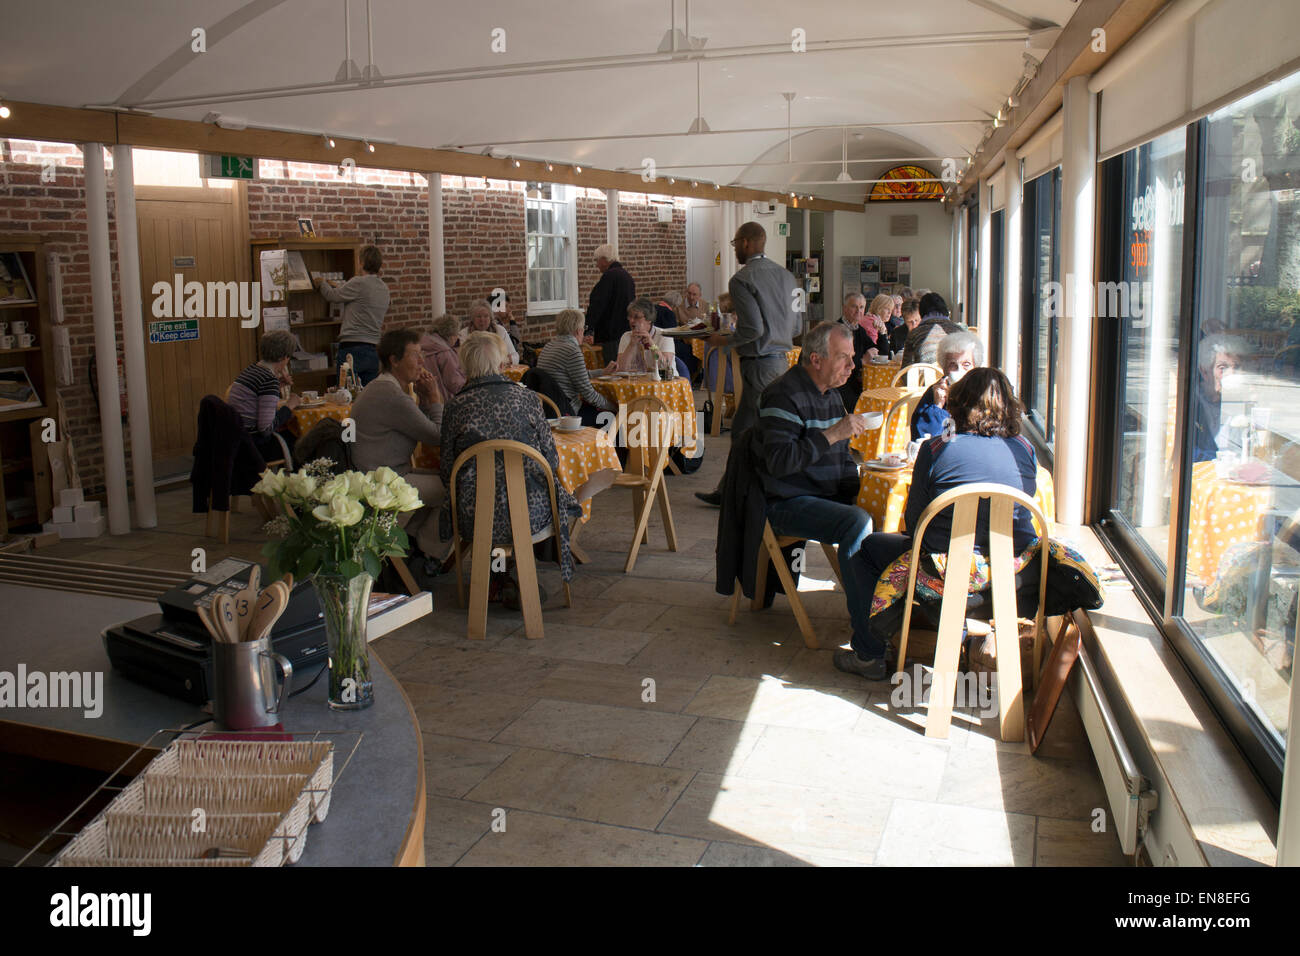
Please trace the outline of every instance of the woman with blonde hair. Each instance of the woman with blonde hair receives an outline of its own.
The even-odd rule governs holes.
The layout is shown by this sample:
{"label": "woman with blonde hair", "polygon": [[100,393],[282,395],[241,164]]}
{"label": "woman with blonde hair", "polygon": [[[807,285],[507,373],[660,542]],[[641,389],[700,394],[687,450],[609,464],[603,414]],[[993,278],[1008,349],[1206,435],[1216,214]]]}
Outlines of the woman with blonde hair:
{"label": "woman with blonde hair", "polygon": [[599,411],[614,411],[613,406],[592,387],[579,341],[584,325],[584,316],[577,309],[565,309],[556,316],[556,335],[542,350],[538,357],[537,370],[550,376],[567,399],[568,407],[560,410],[565,414],[580,415],[585,425],[594,426]]}

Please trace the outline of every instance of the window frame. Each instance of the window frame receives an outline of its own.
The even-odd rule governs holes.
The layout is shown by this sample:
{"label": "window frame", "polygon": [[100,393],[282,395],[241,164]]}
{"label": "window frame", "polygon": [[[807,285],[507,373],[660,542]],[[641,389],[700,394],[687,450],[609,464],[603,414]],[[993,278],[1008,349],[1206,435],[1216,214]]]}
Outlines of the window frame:
{"label": "window frame", "polygon": [[[531,182],[525,185],[525,227],[524,242],[526,315],[553,314],[577,304],[576,212],[576,188],[565,184],[537,183],[551,188],[553,198],[546,199],[529,196]],[[535,238],[562,239],[564,245],[563,266],[533,267],[528,264],[531,240]],[[553,272],[561,271],[564,275],[566,296],[558,299],[536,300],[532,298],[532,275],[540,271]],[[549,207],[553,213],[553,227],[557,216],[562,222],[562,230],[549,232],[529,231],[528,215],[531,210]],[[558,189],[559,199],[553,197]]]}
{"label": "window frame", "polygon": [[[1060,234],[1061,170],[1059,164],[1022,183],[1021,197],[1021,343],[1019,392],[1023,402],[1031,434],[1046,451],[1054,450],[1056,416],[1053,398],[1056,382],[1055,362],[1058,352],[1059,317],[1043,316],[1043,293],[1039,281],[1037,247],[1041,192],[1050,194],[1051,240],[1049,282],[1060,283]],[[1038,400],[1037,379],[1040,369],[1036,356],[1041,332],[1040,321],[1048,321],[1045,392],[1042,415],[1034,407]],[[1037,185],[1049,178],[1049,189],[1044,190]]]}

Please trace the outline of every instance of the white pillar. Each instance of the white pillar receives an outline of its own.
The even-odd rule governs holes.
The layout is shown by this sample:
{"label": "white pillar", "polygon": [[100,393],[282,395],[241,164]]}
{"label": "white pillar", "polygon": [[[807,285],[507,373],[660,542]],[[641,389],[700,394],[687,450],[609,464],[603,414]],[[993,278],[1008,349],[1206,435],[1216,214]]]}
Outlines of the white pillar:
{"label": "white pillar", "polygon": [[136,523],[143,528],[155,528],[157,523],[152,456],[150,411],[144,342],[136,209],[134,192],[132,147],[116,144],[113,149],[116,194],[118,278],[122,312],[124,366],[128,392],[131,445],[131,473],[136,509]]}
{"label": "white pillar", "polygon": [[719,202],[717,212],[717,225],[719,240],[719,257],[716,261],[716,297],[728,290],[728,282],[731,267],[730,262],[734,260],[734,248],[731,243],[735,230],[733,223],[734,210],[731,203]]}
{"label": "white pillar", "polygon": [[807,259],[811,257],[811,210],[806,207],[802,210],[802,240],[801,257]]}
{"label": "white pillar", "polygon": [[1022,200],[1021,161],[1016,157],[1014,148],[1006,148],[1004,152],[1003,177],[1007,194],[1004,215],[1003,293],[1004,313],[1002,324],[1002,370],[1020,394],[1019,381],[1019,342],[1021,331],[1021,248]]}
{"label": "white pillar", "polygon": [[1074,76],[1067,82],[1064,95],[1063,152],[1061,183],[1061,263],[1065,278],[1066,309],[1058,330],[1055,475],[1057,521],[1070,525],[1082,525],[1084,517],[1090,418],[1089,410],[1094,312],[1094,263],[1096,152],[1096,94],[1088,92],[1088,76]]}
{"label": "white pillar", "polygon": [[441,172],[427,173],[428,181],[428,213],[430,264],[431,304],[432,316],[436,318],[447,312],[446,297],[444,231],[442,184]]}
{"label": "white pillar", "polygon": [[104,477],[108,501],[107,514],[110,534],[127,534],[130,530],[130,518],[126,487],[125,458],[121,425],[115,327],[115,312],[112,287],[108,230],[106,185],[102,143],[85,143],[83,147],[95,341],[95,350],[101,426],[101,441],[104,457]]}
{"label": "white pillar", "polygon": [[984,345],[985,355],[989,355],[991,329],[993,321],[1000,321],[1001,317],[991,316],[991,287],[993,258],[992,253],[991,210],[992,196],[988,180],[981,179],[978,188],[979,214],[977,264],[977,290],[973,290],[977,302],[975,316],[979,333]]}
{"label": "white pillar", "polygon": [[950,238],[950,270],[949,305],[953,320],[964,321],[964,314],[956,310],[956,306],[960,304],[964,307],[964,298],[962,290],[962,272],[963,244],[962,225],[963,218],[961,209],[954,207],[952,211],[952,218]]}
{"label": "white pillar", "polygon": [[615,248],[617,256],[618,244],[618,223],[619,189],[607,189],[606,193],[607,205],[607,236],[606,241]]}

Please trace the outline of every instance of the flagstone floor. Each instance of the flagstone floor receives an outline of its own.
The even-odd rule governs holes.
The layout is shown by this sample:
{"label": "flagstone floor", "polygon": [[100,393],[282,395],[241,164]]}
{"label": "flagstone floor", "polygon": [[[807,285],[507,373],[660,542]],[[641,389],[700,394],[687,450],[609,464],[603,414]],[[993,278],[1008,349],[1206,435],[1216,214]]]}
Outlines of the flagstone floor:
{"label": "flagstone floor", "polygon": [[[848,619],[843,598],[817,548],[811,553],[804,597],[825,649],[807,649],[783,596],[771,610],[752,613],[743,605],[734,628],[727,625],[728,599],[714,592],[714,544],[718,512],[699,503],[691,492],[712,489],[724,467],[727,439],[710,440],[704,467],[693,476],[668,478],[680,551],[669,553],[657,513],[632,574],[621,572],[631,534],[631,494],[616,488],[598,496],[581,540],[591,559],[573,581],[574,608],[563,608],[558,571],[543,567],[545,638],[526,640],[520,615],[491,605],[487,640],[469,641],[451,574],[437,581],[432,615],[372,644],[408,694],[423,733],[428,795],[425,841],[428,865],[746,865],[946,864],[987,866],[1126,865],[1113,831],[1093,832],[1094,811],[1107,802],[1075,708],[1065,695],[1040,754],[997,739],[996,717],[982,719],[969,709],[957,713],[947,741],[924,737],[924,710],[894,709],[889,682],[870,683],[832,668],[830,647],[848,639]],[[188,487],[159,495],[159,530],[62,543],[42,554],[187,572],[195,546],[222,553],[193,514]],[[256,558],[265,537],[247,501],[231,518],[230,554]]]}

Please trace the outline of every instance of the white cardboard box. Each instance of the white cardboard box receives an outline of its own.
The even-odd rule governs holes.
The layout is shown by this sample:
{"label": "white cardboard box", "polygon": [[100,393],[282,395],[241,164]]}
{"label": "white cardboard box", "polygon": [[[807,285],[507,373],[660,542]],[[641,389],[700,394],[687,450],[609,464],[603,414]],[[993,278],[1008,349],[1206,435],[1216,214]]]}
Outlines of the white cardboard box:
{"label": "white cardboard box", "polygon": [[106,529],[106,518],[102,515],[90,520],[83,520],[74,522],[74,526],[77,530],[77,537],[97,537],[103,534]]}
{"label": "white cardboard box", "polygon": [[61,505],[53,508],[53,521],[56,525],[69,524],[75,520],[74,511],[74,507]]}
{"label": "white cardboard box", "polygon": [[90,521],[97,519],[101,516],[101,504],[97,501],[90,501],[76,506],[73,510],[73,520],[77,522]]}
{"label": "white cardboard box", "polygon": [[72,508],[84,502],[83,492],[81,488],[70,488],[68,489],[62,489],[59,493],[59,505],[63,507]]}

